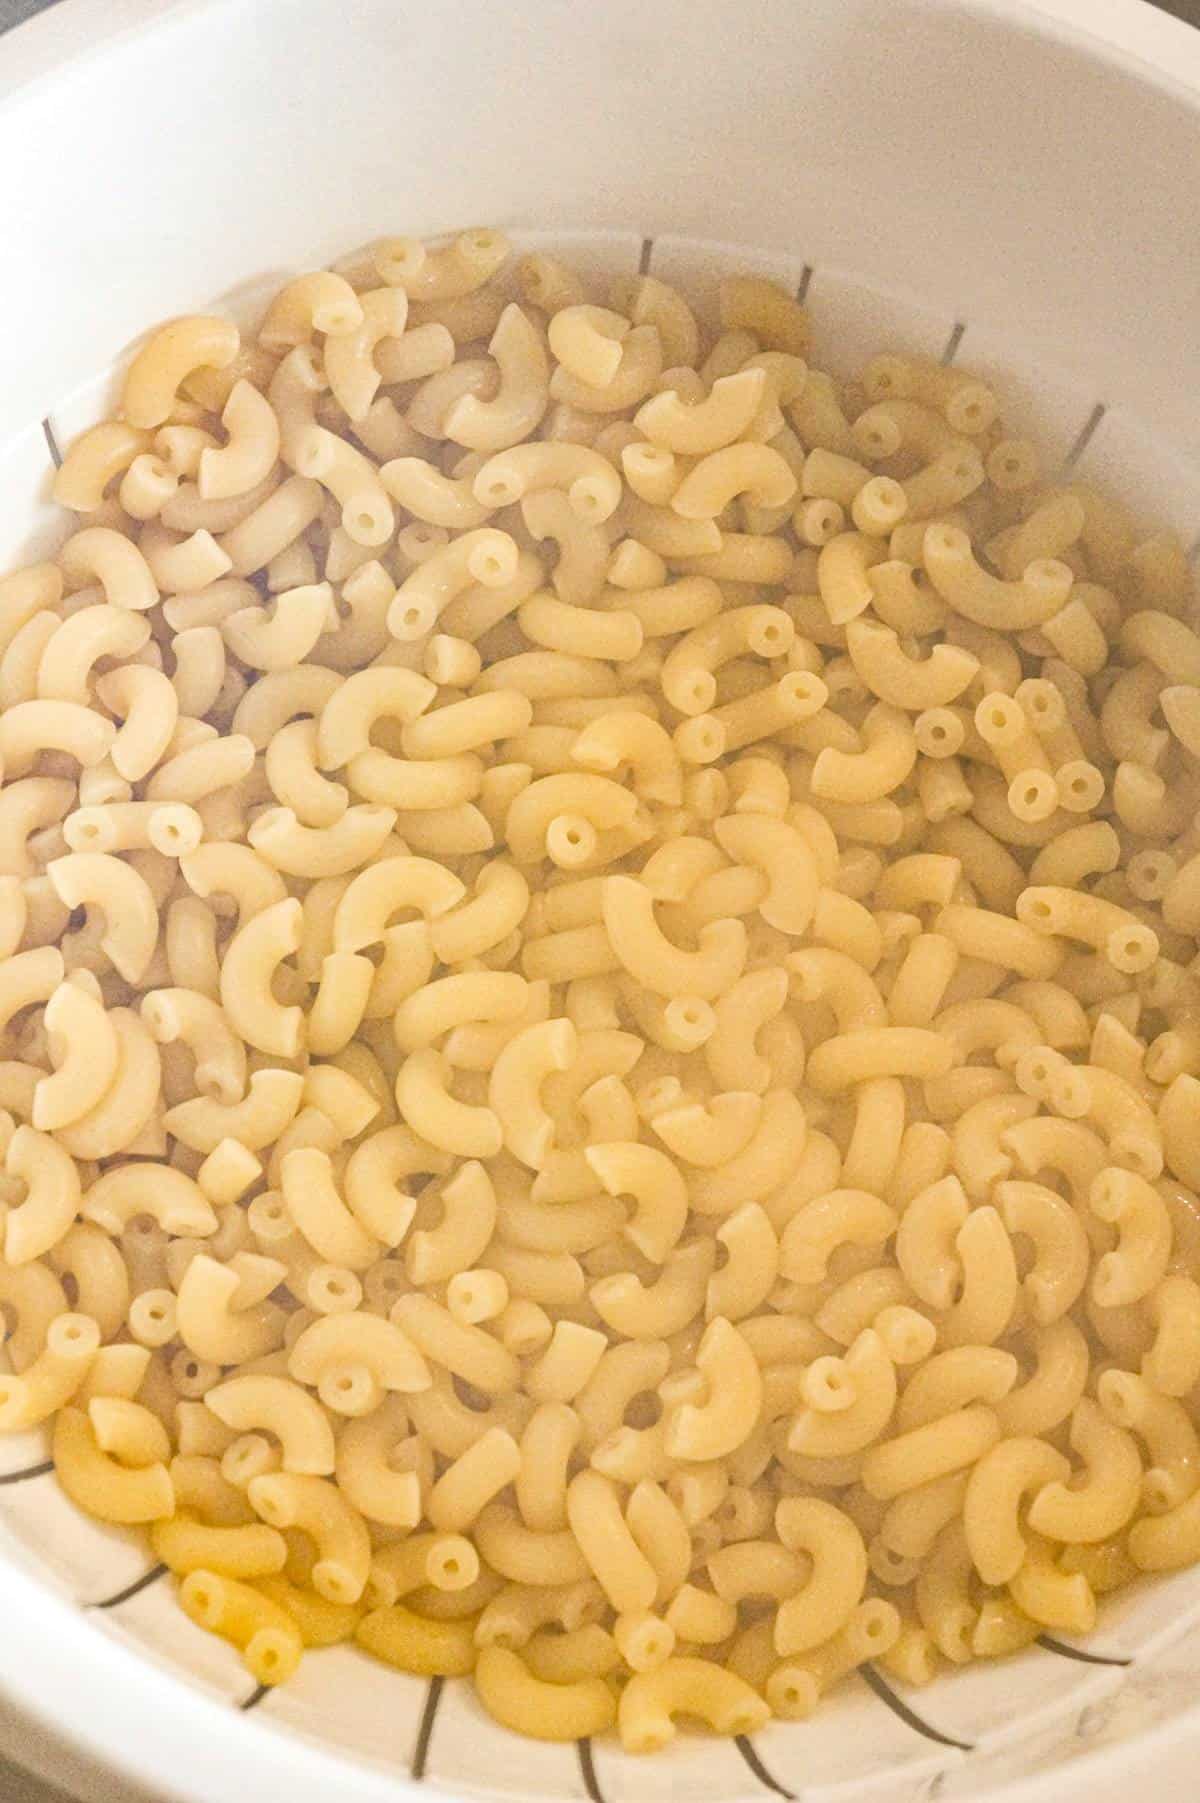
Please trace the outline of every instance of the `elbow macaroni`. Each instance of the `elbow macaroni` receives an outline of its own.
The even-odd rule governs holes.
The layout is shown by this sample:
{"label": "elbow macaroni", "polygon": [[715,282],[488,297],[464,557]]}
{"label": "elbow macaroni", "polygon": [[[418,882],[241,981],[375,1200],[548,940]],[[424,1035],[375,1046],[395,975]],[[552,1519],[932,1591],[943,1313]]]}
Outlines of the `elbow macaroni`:
{"label": "elbow macaroni", "polygon": [[810,1712],[826,1688],[871,1656],[908,1678],[1092,1622],[1095,1590],[1200,1559],[1196,1466],[1200,1306],[1188,1212],[1200,1178],[1200,1039],[1194,971],[1200,922],[1200,639],[1185,622],[1180,555],[1086,491],[1043,489],[1030,446],[1004,436],[992,390],[958,369],[885,353],[848,386],[809,366],[804,307],[763,277],[727,278],[711,356],[687,300],[650,275],[615,280],[604,304],[552,258],[528,258],[508,299],[503,234],[475,229],[438,249],[387,239],[353,277],[313,271],[281,290],[251,345],[223,318],[187,315],[151,336],[128,368],[121,414],[69,447],[55,494],[83,517],[53,560],[0,580],[0,1152],[5,1186],[0,1295],[8,1320],[0,1431],[49,1424],[58,1481],[99,1520],[145,1526],[192,1619],[233,1641],[262,1684],[284,1680],[307,1646],[347,1639],[408,1672],[472,1676],[484,1708],[515,1731],[557,1740],[617,1731],[630,1751],[665,1746],[682,1712],[728,1735]]}

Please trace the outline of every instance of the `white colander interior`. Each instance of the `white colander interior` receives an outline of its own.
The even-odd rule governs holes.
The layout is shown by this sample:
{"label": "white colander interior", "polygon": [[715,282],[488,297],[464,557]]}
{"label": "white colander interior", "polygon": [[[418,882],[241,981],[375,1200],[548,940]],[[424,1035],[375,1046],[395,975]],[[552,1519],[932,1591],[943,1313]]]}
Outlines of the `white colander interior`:
{"label": "white colander interior", "polygon": [[[194,1626],[179,1610],[172,1581],[133,1531],[107,1528],[83,1516],[57,1488],[42,1433],[0,1440],[0,1547],[80,1607],[92,1634],[116,1636],[232,1710],[251,1711],[267,1733],[305,1736],[358,1762],[457,1796],[605,1800],[609,1803],[739,1803],[772,1795],[833,1803],[983,1796],[1017,1779],[1061,1769],[1064,1794],[1079,1757],[1137,1735],[1191,1704],[1200,1645],[1200,1572],[1147,1582],[1103,1604],[1098,1630],[1084,1645],[1049,1635],[1013,1659],[967,1667],[916,1691],[868,1667],[837,1690],[809,1724],[771,1724],[751,1741],[723,1742],[688,1734],[655,1760],[631,1760],[611,1741],[562,1746],[515,1740],[483,1714],[465,1682],[407,1678],[346,1647],[307,1653],[297,1677],[278,1691],[256,1688],[233,1649]],[[849,373],[882,346],[920,350],[998,378],[1010,425],[1039,439],[1048,460],[1120,491],[1200,551],[1200,472],[1136,416],[1053,366],[1031,367],[1027,353],[984,319],[959,319],[849,272],[740,246],[624,233],[522,231],[501,220],[520,249],[548,248],[595,277],[645,269],[682,285],[711,315],[718,276],[736,267],[770,274],[804,296],[814,321],[814,363]],[[45,396],[45,417],[0,450],[0,567],[47,550],[63,536],[64,522],[45,498],[58,447],[110,408],[119,360],[72,393]],[[228,294],[193,297],[250,323],[281,277],[277,270]]]}

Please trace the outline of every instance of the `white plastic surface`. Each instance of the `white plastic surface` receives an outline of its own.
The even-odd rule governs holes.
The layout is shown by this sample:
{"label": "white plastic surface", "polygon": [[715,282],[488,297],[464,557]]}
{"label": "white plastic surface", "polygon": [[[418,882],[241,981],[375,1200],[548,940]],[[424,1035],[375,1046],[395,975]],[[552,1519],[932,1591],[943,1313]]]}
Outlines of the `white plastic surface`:
{"label": "white plastic surface", "polygon": [[[70,0],[0,46],[0,231],[9,279],[0,290],[0,564],[47,543],[48,422],[61,440],[98,414],[119,354],[153,317],[238,294],[388,230],[431,230],[478,221],[539,228],[543,240],[604,271],[649,266],[709,283],[733,259],[806,284],[819,345],[838,345],[846,366],[887,337],[940,355],[960,326],[959,361],[1019,371],[1029,424],[1064,454],[1103,407],[1079,466],[1148,496],[1189,540],[1200,533],[1200,415],[1195,406],[1200,257],[1195,201],[1200,168],[1200,39],[1131,0],[1053,0],[1054,25],[1004,0],[613,0],[600,9],[544,0],[517,9],[471,0],[419,7],[369,0]],[[272,1803],[376,1803],[425,1794],[724,1803],[802,1792],[809,1803],[906,1803],[934,1796],[1112,1803],[1153,1766],[1167,1803],[1189,1796],[1200,1731],[1192,1703],[1197,1640],[1176,1644],[1200,1610],[1200,1579],[1185,1573],[1106,1612],[1092,1664],[1045,1646],[911,1694],[856,1679],[811,1725],[771,1725],[749,1750],[683,1738],[663,1763],[628,1761],[615,1745],[527,1749],[493,1727],[463,1689],[436,1692],[341,1650],[311,1659],[294,1689],[260,1701],[235,1655],[182,1618],[162,1577],[123,1597],[146,1567],[127,1539],[80,1524],[45,1476],[5,1482],[45,1454],[9,1444],[0,1454],[0,1684],[15,1702],[84,1749],[58,1768],[42,1740],[38,1760],[96,1796],[115,1796],[112,1780],[86,1777],[96,1759],[153,1794],[209,1803],[249,1794]]]}

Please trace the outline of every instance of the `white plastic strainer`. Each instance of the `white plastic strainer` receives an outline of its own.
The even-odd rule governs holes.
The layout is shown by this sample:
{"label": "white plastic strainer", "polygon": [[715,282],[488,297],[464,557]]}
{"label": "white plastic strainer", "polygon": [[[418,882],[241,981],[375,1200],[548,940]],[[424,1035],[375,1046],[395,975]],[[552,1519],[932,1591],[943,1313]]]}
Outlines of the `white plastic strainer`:
{"label": "white plastic strainer", "polygon": [[[1114,483],[1196,545],[1200,537],[1200,412],[1195,408],[1200,277],[1200,38],[1134,0],[1046,0],[1052,19],[1012,0],[618,0],[601,7],[531,0],[520,10],[464,0],[423,7],[373,0],[69,0],[0,45],[0,345],[0,567],[62,535],[45,495],[54,448],[100,415],[111,392],[114,361],[153,319],[212,302],[248,315],[282,277],[386,231],[424,232],[485,220],[600,271],[651,270],[708,297],[725,268],[761,268],[806,293],[821,359],[846,369],[889,342],[1003,373],[1016,418],[1079,470]],[[1200,1657],[1200,1574],[1183,1574],[1109,1602],[1086,1649],[1048,1637],[1009,1663],[967,1668],[913,1693],[867,1669],[804,1726],[773,1724],[749,1744],[683,1738],[662,1758],[634,1762],[609,1743],[562,1747],[516,1742],[483,1717],[466,1686],[402,1678],[344,1647],[308,1657],[294,1683],[264,1697],[231,1649],[188,1623],[137,1537],[83,1520],[57,1489],[39,1436],[0,1442],[0,1676],[28,1756],[96,1799],[153,1796],[379,1803],[436,1789],[459,1796],[713,1803],[802,1795],[810,1803],[929,1798],[1114,1799],[1141,1773],[1171,1802],[1192,1794],[1200,1721],[1192,1700]]]}

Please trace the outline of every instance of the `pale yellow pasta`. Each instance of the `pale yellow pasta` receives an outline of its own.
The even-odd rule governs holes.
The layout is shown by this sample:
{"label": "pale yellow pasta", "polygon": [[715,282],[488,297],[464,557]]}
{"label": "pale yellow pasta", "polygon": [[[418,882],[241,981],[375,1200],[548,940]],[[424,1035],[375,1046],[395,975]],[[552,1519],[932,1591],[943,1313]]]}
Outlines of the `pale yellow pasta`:
{"label": "pale yellow pasta", "polygon": [[161,425],[169,416],[176,401],[178,389],[188,376],[202,368],[224,369],[232,362],[240,347],[240,334],[231,321],[209,316],[194,315],[178,318],[156,332],[136,355],[126,375],[122,396],[122,412],[132,426],[146,429]]}
{"label": "pale yellow pasta", "polygon": [[473,450],[493,453],[520,442],[537,427],[548,405],[550,390],[549,365],[539,332],[519,306],[512,304],[504,308],[487,347],[499,370],[500,382],[496,393],[489,401],[467,392],[453,402],[444,418],[444,435]]}
{"label": "pale yellow pasta", "polygon": [[365,1524],[331,1482],[319,1477],[283,1472],[263,1475],[252,1479],[247,1491],[252,1508],[270,1525],[279,1529],[300,1528],[314,1539],[318,1556],[312,1570],[312,1587],[330,1602],[356,1603],[365,1586],[370,1564],[370,1542]]}
{"label": "pale yellow pasta", "polygon": [[476,1677],[483,1706],[515,1730],[569,1740],[613,1727],[633,1751],[666,1744],[681,1712],[727,1734],[810,1713],[830,1686],[872,1657],[905,1681],[1092,1626],[1098,1592],[1200,1559],[1195,1403],[1200,1377],[1198,845],[1200,657],[1180,545],[1080,484],[1049,488],[989,386],[959,367],[885,351],[848,384],[808,365],[804,306],[765,277],[723,279],[718,334],[706,342],[686,296],[646,274],[591,288],[555,257],[527,257],[508,281],[504,234],[478,228],[435,247],[399,237],[283,287],[253,340],[218,318],[177,319],[133,358],[119,420],[75,441],[54,486],[78,520],[56,558],[0,580],[0,1132],[6,1356],[0,1429],[49,1426],[64,1488],[99,1519],[146,1525],[192,1619],[233,1640],[261,1684],[286,1678],[306,1647],[347,1640],[409,1672]]}
{"label": "pale yellow pasta", "polygon": [[284,1315],[277,1305],[266,1303],[250,1308],[238,1308],[239,1272],[201,1252],[191,1260],[180,1283],[177,1298],[176,1328],[182,1343],[198,1358],[228,1365],[255,1359],[275,1350],[282,1343]]}
{"label": "pale yellow pasta", "polygon": [[610,1689],[600,1677],[579,1678],[573,1681],[548,1682],[534,1676],[517,1653],[499,1645],[481,1648],[474,1667],[474,1683],[482,1704],[496,1720],[520,1733],[551,1741],[569,1741],[604,1732],[615,1720],[617,1707]]}
{"label": "pale yellow pasta", "polygon": [[91,1414],[71,1406],[61,1406],[55,1418],[53,1445],[55,1471],[64,1490],[77,1503],[102,1520],[125,1524],[146,1523],[172,1516],[175,1511],[174,1490],[162,1456],[127,1462],[102,1449]]}

